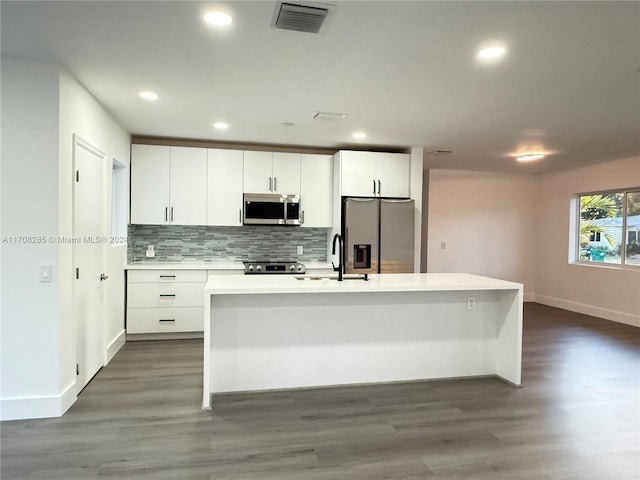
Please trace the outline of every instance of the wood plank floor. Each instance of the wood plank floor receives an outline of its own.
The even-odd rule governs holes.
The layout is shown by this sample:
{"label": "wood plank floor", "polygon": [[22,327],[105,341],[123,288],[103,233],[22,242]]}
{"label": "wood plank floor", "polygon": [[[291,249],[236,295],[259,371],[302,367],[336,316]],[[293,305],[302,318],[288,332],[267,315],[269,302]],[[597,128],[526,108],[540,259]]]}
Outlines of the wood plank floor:
{"label": "wood plank floor", "polygon": [[200,411],[202,346],[201,340],[128,343],[92,381],[69,411],[62,418],[6,422],[1,425],[1,479],[31,480],[112,478],[121,479],[277,479],[288,480],[319,479],[479,479],[636,480],[640,479],[640,329],[540,305],[526,303],[523,353],[523,388],[514,389],[495,379],[468,379],[216,396],[214,411]]}

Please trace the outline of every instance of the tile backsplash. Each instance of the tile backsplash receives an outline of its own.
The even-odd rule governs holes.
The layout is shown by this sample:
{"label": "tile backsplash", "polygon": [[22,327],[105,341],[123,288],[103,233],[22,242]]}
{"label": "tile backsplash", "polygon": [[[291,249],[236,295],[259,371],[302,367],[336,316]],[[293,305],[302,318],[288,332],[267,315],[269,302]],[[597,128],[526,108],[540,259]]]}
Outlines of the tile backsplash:
{"label": "tile backsplash", "polygon": [[[327,260],[327,241],[328,229],[273,226],[244,226],[232,227],[157,225],[128,225],[127,259],[129,263],[148,262],[198,262],[202,261],[237,262],[262,259],[277,260],[318,261],[323,262]],[[147,258],[145,254],[148,245],[154,245],[155,257]],[[297,255],[297,246],[303,246],[304,254]]]}

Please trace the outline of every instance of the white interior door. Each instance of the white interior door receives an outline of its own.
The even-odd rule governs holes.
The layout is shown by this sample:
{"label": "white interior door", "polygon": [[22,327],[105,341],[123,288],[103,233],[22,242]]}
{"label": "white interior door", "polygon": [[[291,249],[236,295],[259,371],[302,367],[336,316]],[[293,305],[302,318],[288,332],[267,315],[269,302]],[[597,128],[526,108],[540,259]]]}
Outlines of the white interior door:
{"label": "white interior door", "polygon": [[104,240],[105,212],[104,178],[105,172],[105,154],[77,136],[74,136],[74,168],[73,235],[76,242],[73,246],[74,274],[73,306],[76,342],[77,379],[76,384],[79,393],[104,364],[104,281],[102,277],[105,270],[105,249],[107,244]]}

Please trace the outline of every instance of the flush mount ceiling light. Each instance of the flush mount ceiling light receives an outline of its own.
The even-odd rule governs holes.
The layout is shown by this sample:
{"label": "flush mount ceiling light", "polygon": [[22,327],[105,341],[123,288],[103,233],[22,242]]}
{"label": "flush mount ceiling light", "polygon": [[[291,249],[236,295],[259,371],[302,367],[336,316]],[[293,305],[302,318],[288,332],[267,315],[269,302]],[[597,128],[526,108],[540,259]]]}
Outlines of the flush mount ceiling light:
{"label": "flush mount ceiling light", "polygon": [[143,99],[149,101],[154,101],[158,100],[158,96],[155,92],[147,91],[140,91],[139,96]]}
{"label": "flush mount ceiling light", "polygon": [[537,160],[541,159],[545,157],[545,153],[528,153],[520,155],[516,158],[517,161],[522,162],[528,162]]}
{"label": "flush mount ceiling light", "polygon": [[477,53],[476,57],[479,62],[485,63],[489,63],[496,62],[502,59],[506,56],[507,50],[505,46],[501,44],[490,44],[482,47]]}
{"label": "flush mount ceiling light", "polygon": [[228,14],[224,12],[220,11],[209,11],[202,16],[205,22],[211,25],[218,26],[226,26],[232,23],[232,17]]}
{"label": "flush mount ceiling light", "polygon": [[216,122],[212,124],[214,128],[220,130],[224,130],[228,128],[228,124],[224,122]]}
{"label": "flush mount ceiling light", "polygon": [[295,126],[295,123],[291,122],[283,122],[282,121],[281,126],[286,127],[291,127]]}
{"label": "flush mount ceiling light", "polygon": [[367,135],[364,131],[353,132],[352,137],[355,139],[363,139],[367,137]]}

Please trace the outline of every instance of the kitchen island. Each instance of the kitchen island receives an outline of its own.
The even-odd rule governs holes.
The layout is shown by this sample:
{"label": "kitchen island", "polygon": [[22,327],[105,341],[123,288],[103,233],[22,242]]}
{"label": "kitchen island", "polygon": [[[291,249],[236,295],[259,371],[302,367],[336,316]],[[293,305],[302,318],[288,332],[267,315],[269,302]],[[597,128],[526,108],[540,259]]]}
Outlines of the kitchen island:
{"label": "kitchen island", "polygon": [[371,275],[368,281],[300,278],[288,275],[210,277],[205,288],[203,408],[210,408],[212,393],[251,391],[333,385],[481,376],[496,376],[514,386],[520,385],[521,363],[523,288],[521,284],[467,274],[434,274],[391,274]]}

